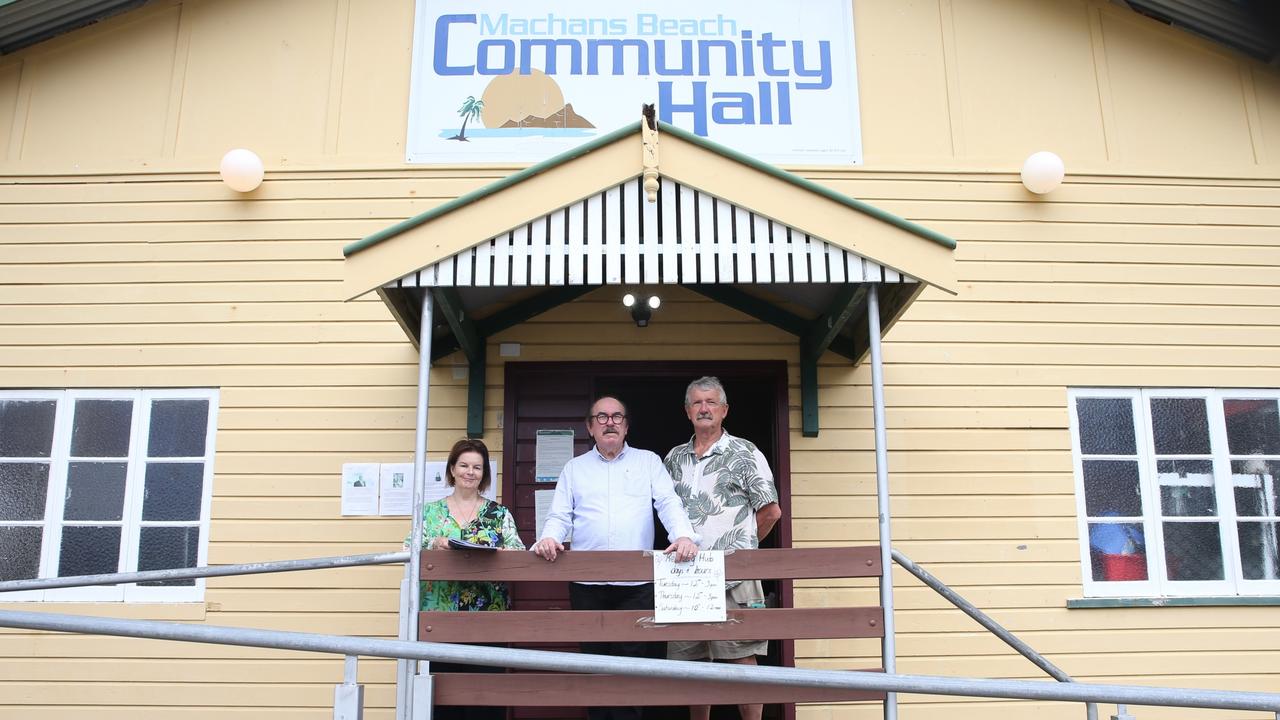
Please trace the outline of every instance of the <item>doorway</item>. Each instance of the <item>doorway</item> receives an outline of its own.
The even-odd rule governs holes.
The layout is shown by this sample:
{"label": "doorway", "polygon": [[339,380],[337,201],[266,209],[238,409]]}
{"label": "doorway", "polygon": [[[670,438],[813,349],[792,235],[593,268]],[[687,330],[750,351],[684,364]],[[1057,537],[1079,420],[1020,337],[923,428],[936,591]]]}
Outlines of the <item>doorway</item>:
{"label": "doorway", "polygon": [[[574,456],[586,452],[593,446],[583,421],[592,401],[603,394],[615,395],[626,405],[629,418],[628,444],[664,456],[672,447],[689,441],[692,430],[683,408],[684,391],[690,381],[704,375],[716,375],[726,387],[730,410],[724,427],[735,435],[755,442],[773,469],[783,515],[761,547],[789,547],[791,543],[789,436],[786,361],[700,361],[696,362],[562,362],[508,363],[505,368],[504,439],[502,497],[514,516],[521,538],[528,545],[536,540],[536,492],[553,490],[554,482],[538,482],[535,471],[538,430],[573,430]],[[513,587],[513,610],[569,609],[565,583],[522,583]],[[513,708],[513,719],[586,717],[580,708]],[[794,641],[771,642],[769,655],[760,659],[761,665],[794,666]],[[764,581],[771,604],[783,607],[793,606],[791,581]],[[793,706],[765,706],[765,719],[788,720],[794,717]],[[655,546],[666,548],[666,534],[659,523],[655,526]],[[576,645],[542,645],[538,649],[575,651]],[[657,711],[646,716],[682,719],[683,714]],[[723,708],[725,719],[737,718],[736,708]],[[712,718],[723,717],[718,707]]]}

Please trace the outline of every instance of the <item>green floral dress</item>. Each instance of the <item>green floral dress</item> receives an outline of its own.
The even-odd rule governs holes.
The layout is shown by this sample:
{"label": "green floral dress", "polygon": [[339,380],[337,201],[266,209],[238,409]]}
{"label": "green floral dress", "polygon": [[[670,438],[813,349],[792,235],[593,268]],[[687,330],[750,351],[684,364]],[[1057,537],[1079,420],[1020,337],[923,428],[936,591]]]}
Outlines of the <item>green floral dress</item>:
{"label": "green floral dress", "polygon": [[[449,513],[445,498],[423,506],[423,544],[426,549],[433,538],[440,537],[464,540],[468,542],[507,549],[524,550],[525,546],[520,539],[512,516],[504,506],[486,499],[484,507],[479,511],[475,520],[463,528]],[[455,581],[421,581],[420,609],[438,611],[500,611],[509,609],[510,599],[507,585],[500,583]]]}

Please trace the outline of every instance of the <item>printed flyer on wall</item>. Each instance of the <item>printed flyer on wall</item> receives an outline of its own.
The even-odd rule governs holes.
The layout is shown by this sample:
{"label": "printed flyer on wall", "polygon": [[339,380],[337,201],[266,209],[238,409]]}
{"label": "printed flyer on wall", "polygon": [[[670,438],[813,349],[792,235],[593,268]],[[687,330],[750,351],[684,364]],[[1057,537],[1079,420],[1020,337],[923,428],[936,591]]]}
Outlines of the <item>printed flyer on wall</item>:
{"label": "printed flyer on wall", "polygon": [[408,163],[534,163],[638,121],[642,104],[656,104],[658,119],[767,162],[783,164],[854,165],[862,162],[857,76],[851,0],[795,0],[791,2],[650,0],[624,5],[581,0],[556,0],[535,4],[501,0],[417,0],[406,158]]}

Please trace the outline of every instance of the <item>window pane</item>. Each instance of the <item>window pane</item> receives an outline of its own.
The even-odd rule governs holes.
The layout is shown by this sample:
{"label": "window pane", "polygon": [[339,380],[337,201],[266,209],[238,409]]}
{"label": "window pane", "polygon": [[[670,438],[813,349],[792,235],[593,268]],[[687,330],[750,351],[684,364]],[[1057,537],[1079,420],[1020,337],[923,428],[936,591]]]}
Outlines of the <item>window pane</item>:
{"label": "window pane", "polygon": [[48,482],[49,466],[44,463],[0,463],[0,520],[37,521],[44,519],[45,506]]}
{"label": "window pane", "polygon": [[56,405],[54,400],[0,400],[0,457],[50,457],[51,453]]}
{"label": "window pane", "polygon": [[70,521],[86,520],[107,521],[118,521],[122,519],[127,463],[71,462],[68,471],[64,517]]}
{"label": "window pane", "polygon": [[1224,575],[1219,528],[1217,523],[1165,523],[1163,527],[1166,559],[1169,580],[1180,581],[1207,580],[1222,580]]}
{"label": "window pane", "polygon": [[157,400],[152,403],[147,457],[202,457],[205,453],[205,439],[207,430],[208,400]]}
{"label": "window pane", "polygon": [[1227,428],[1229,452],[1238,455],[1251,455],[1262,454],[1275,455],[1280,454],[1280,414],[1277,410],[1277,401],[1273,399],[1230,399],[1222,401]]}
{"label": "window pane", "polygon": [[124,457],[128,456],[132,416],[132,400],[108,400],[76,400],[72,434],[71,455],[77,457]]}
{"label": "window pane", "polygon": [[199,520],[203,485],[204,466],[200,463],[148,463],[146,473],[143,521]]}
{"label": "window pane", "polygon": [[1155,450],[1157,454],[1206,455],[1210,453],[1209,437],[1206,404],[1204,398],[1153,398],[1150,402]]}
{"label": "window pane", "polygon": [[1138,465],[1137,461],[1117,460],[1086,460],[1082,462],[1085,491],[1086,513],[1087,517],[1106,517],[1111,516],[1140,517],[1142,513]]}
{"label": "window pane", "polygon": [[1280,491],[1276,488],[1280,481],[1280,462],[1271,460],[1251,459],[1231,461],[1233,487],[1237,515],[1248,517],[1277,517],[1277,509],[1280,504]]}
{"label": "window pane", "polygon": [[1212,460],[1159,460],[1157,464],[1157,472],[1160,485],[1162,514],[1166,516],[1216,516],[1216,500],[1214,488],[1213,465]]}
{"label": "window pane", "polygon": [[1135,435],[1131,400],[1124,398],[1079,398],[1076,405],[1079,424],[1081,450],[1082,454],[1131,455],[1136,453]]}
{"label": "window pane", "polygon": [[1144,580],[1148,578],[1144,536],[1141,523],[1090,523],[1088,527],[1092,568],[1092,576],[1095,581],[1121,581]]}
{"label": "window pane", "polygon": [[0,581],[31,579],[38,576],[41,552],[42,528],[31,526],[0,526]]}
{"label": "window pane", "polygon": [[113,573],[118,571],[121,528],[117,526],[100,526],[96,527],[70,526],[63,529],[58,575],[60,577],[94,574]]}
{"label": "window pane", "polygon": [[1247,579],[1280,579],[1280,548],[1280,536],[1277,523],[1261,523],[1250,522],[1238,524],[1238,532],[1243,576]]}
{"label": "window pane", "polygon": [[[141,531],[138,570],[153,570],[196,567],[198,558],[199,527],[143,527]],[[172,580],[138,583],[142,586],[191,586],[195,584],[195,579],[179,579]]]}

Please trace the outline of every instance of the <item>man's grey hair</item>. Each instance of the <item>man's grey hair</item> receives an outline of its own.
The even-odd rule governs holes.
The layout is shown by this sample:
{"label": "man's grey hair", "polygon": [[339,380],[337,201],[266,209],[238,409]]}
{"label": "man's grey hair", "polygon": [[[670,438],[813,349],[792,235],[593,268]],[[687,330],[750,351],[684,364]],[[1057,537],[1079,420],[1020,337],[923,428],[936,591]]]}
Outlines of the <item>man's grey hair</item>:
{"label": "man's grey hair", "polygon": [[704,376],[691,382],[686,389],[684,405],[687,407],[691,405],[691,394],[695,389],[705,391],[714,390],[718,392],[720,398],[719,402],[723,405],[727,405],[727,395],[721,382],[717,377],[711,376]]}

